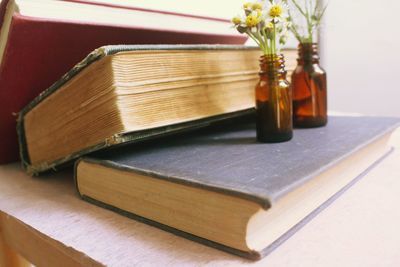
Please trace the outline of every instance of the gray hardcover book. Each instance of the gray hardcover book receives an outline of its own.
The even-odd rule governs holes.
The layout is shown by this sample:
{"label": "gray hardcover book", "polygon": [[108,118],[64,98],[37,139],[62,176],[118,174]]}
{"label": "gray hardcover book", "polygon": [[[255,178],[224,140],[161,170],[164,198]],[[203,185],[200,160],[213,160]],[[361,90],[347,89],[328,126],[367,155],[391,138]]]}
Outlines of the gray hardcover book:
{"label": "gray hardcover book", "polygon": [[83,199],[180,235],[232,253],[254,259],[265,256],[352,185],[390,152],[389,137],[399,123],[399,119],[393,118],[359,117],[331,117],[327,127],[311,129],[296,129],[290,142],[275,144],[262,144],[256,142],[254,123],[241,123],[163,139],[134,146],[127,146],[100,153],[94,157],[81,159],[76,163],[75,176],[77,188]]}

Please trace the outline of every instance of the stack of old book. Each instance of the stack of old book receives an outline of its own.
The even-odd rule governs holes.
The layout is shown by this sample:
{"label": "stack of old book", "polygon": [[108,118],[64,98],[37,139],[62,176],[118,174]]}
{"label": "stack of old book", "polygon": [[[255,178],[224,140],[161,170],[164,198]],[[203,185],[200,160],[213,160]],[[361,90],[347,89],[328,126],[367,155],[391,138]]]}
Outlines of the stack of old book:
{"label": "stack of old book", "polygon": [[[86,1],[9,1],[6,13],[2,2],[3,23],[0,46],[3,55],[0,75],[1,85],[1,122],[11,124],[11,111],[17,111],[43,89],[49,87],[19,112],[17,127],[22,164],[28,173],[36,175],[74,164],[77,190],[83,199],[141,221],[231,253],[258,260],[289,237],[298,229],[352,185],[392,150],[387,141],[400,120],[391,118],[357,117],[331,117],[327,127],[312,129],[298,129],[292,141],[280,144],[260,144],[256,142],[253,118],[254,100],[254,88],[258,78],[258,60],[260,53],[256,48],[226,45],[175,45],[171,43],[244,43],[241,37],[213,32],[187,32],[181,15],[94,4]],[[3,160],[11,151],[14,132],[8,127],[1,127],[1,146]],[[72,68],[70,64],[87,51],[105,43],[165,43],[161,45],[112,45],[99,47]],[[127,20],[132,11],[136,20],[143,16],[156,20],[159,28],[143,29],[138,26],[141,21]],[[204,18],[184,16],[194,25],[208,23],[229,27],[229,22]],[[294,68],[296,54],[292,51],[285,51],[289,71]],[[168,27],[180,30],[168,31],[162,23],[163,17],[174,18]],[[55,79],[62,71],[67,72],[60,80]],[[88,24],[81,24],[83,19],[91,20]]]}
{"label": "stack of old book", "polygon": [[18,146],[15,128],[15,114],[41,92],[50,86],[92,51],[97,48],[105,45],[126,44],[242,44],[246,41],[245,37],[238,34],[230,27],[230,22],[225,20],[162,11],[150,10],[129,6],[117,6],[113,0],[81,0],[77,1],[45,0],[1,0],[0,5],[0,122],[0,163],[12,162],[18,158]]}

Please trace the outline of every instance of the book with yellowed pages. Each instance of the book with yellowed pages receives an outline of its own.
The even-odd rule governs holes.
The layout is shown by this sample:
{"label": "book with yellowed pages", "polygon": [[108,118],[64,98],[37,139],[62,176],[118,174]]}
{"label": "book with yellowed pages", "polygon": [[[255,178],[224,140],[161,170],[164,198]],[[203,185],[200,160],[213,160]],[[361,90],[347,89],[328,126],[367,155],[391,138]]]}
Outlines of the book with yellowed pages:
{"label": "book with yellowed pages", "polygon": [[18,147],[15,115],[41,92],[50,86],[93,50],[104,45],[133,44],[219,44],[242,45],[248,38],[231,27],[232,23],[229,19],[225,19],[173,12],[166,6],[176,6],[169,3],[164,4],[158,3],[159,9],[147,9],[142,7],[149,1],[105,0],[0,0],[0,159],[0,164],[18,160]]}
{"label": "book with yellowed pages", "polygon": [[77,190],[84,200],[182,236],[228,252],[253,259],[259,259],[269,253],[288,238],[353,185],[393,150],[390,146],[389,138],[400,122],[400,118],[356,117],[331,117],[326,128],[296,129],[294,137],[290,142],[275,144],[256,143],[255,123],[237,123],[165,138],[150,142],[117,148],[80,159],[76,164],[75,175]]}
{"label": "book with yellowed pages", "polygon": [[[36,174],[56,167],[88,153],[114,145],[138,141],[187,129],[201,127],[217,121],[238,116],[252,111],[254,107],[254,88],[258,79],[259,64],[258,60],[261,53],[258,48],[241,46],[203,45],[122,45],[102,47],[96,50],[21,111],[18,121],[18,128],[21,157],[25,168],[31,173]],[[287,51],[287,65],[289,70],[294,70],[296,51]]]}

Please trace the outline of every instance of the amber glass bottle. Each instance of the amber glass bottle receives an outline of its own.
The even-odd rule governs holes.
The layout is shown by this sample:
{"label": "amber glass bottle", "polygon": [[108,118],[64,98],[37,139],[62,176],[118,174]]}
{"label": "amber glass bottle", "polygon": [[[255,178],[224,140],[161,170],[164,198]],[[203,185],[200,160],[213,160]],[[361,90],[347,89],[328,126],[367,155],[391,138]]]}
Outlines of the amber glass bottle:
{"label": "amber glass bottle", "polygon": [[272,55],[270,56],[262,56],[260,59],[260,79],[256,87],[256,105],[257,127],[257,141],[271,143],[288,141],[293,137],[292,124],[292,99],[290,86],[286,78],[285,63],[283,55]]}
{"label": "amber glass bottle", "polygon": [[298,51],[298,64],[292,75],[292,80],[291,82],[293,94],[293,122],[295,127],[309,128],[310,127],[318,127],[326,125],[327,121],[327,81],[326,72],[320,67],[319,63],[318,46],[314,43],[308,43],[306,44],[299,44]]}

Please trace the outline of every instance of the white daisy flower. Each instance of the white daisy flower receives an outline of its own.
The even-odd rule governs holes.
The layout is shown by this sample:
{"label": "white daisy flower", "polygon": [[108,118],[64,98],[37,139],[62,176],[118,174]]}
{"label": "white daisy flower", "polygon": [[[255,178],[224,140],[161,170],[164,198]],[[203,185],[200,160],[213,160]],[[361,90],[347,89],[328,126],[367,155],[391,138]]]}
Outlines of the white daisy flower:
{"label": "white daisy flower", "polygon": [[285,0],[277,0],[279,1],[274,0],[270,0],[266,9],[267,14],[269,19],[271,19],[272,22],[276,24],[283,20],[286,20],[288,17],[288,6]]}

